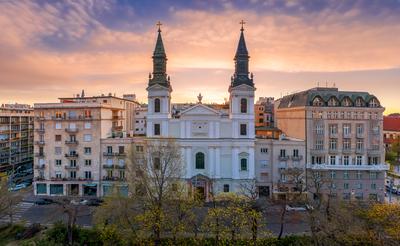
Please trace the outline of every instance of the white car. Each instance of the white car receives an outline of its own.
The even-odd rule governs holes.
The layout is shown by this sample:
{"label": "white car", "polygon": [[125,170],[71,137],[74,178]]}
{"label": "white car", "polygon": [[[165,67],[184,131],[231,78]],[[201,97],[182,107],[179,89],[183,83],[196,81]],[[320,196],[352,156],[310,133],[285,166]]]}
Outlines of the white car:
{"label": "white car", "polygon": [[292,207],[288,205],[286,205],[286,211],[306,211],[307,209],[303,207]]}
{"label": "white car", "polygon": [[15,186],[8,189],[10,191],[17,191],[23,189],[27,187],[27,184],[23,183],[21,184],[15,185]]}

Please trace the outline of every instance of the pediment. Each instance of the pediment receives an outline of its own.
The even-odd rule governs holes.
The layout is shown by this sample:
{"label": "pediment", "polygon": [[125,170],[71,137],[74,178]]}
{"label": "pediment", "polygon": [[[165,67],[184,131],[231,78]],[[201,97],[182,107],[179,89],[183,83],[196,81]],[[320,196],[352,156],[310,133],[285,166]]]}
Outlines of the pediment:
{"label": "pediment", "polygon": [[249,85],[245,84],[242,84],[234,87],[230,87],[229,90],[229,91],[234,90],[249,91],[253,91],[257,90],[253,87]]}
{"label": "pediment", "polygon": [[209,107],[202,104],[197,104],[181,112],[181,116],[189,116],[193,115],[202,116],[219,116],[220,114],[219,112]]}
{"label": "pediment", "polygon": [[165,87],[159,84],[156,84],[152,85],[146,88],[147,91],[152,90],[152,91],[163,90],[167,90],[172,91],[172,88]]}

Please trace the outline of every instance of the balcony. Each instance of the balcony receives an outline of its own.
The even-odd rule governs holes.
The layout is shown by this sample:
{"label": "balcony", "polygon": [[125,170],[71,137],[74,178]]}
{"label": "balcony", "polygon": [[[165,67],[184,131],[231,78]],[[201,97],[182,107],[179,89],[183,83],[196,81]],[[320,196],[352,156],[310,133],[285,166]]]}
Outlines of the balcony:
{"label": "balcony", "polygon": [[65,154],[65,157],[68,158],[78,158],[79,154],[78,156],[78,153],[68,153],[70,154]]}
{"label": "balcony", "polygon": [[45,129],[43,128],[39,128],[34,130],[37,132],[40,133],[45,133]]}
{"label": "balcony", "polygon": [[43,116],[36,116],[35,119],[37,120],[44,121],[45,119],[45,117]]}
{"label": "balcony", "polygon": [[332,131],[329,135],[330,138],[338,138],[338,133],[332,133]]}
{"label": "balcony", "polygon": [[77,133],[79,131],[78,128],[65,128],[65,131],[68,133]]}
{"label": "balcony", "polygon": [[290,157],[288,156],[280,156],[278,157],[279,161],[285,161],[289,160]]}
{"label": "balcony", "polygon": [[123,126],[113,126],[112,129],[112,131],[122,131],[123,130]]}
{"label": "balcony", "polygon": [[342,151],[343,154],[350,154],[354,152],[354,149],[350,148],[343,148]]}
{"label": "balcony", "polygon": [[351,133],[343,133],[343,138],[351,138]]}
{"label": "balcony", "polygon": [[385,171],[389,170],[389,165],[385,164],[369,165],[363,164],[365,165],[338,165],[318,164],[311,164],[307,163],[307,168],[314,170],[357,170],[376,171]]}
{"label": "balcony", "polygon": [[329,148],[328,153],[331,154],[338,154],[339,152],[339,150],[337,149],[333,149]]}
{"label": "balcony", "polygon": [[324,149],[312,149],[310,150],[311,154],[312,155],[325,155],[327,151]]}
{"label": "balcony", "polygon": [[368,149],[367,154],[370,156],[380,156],[383,152],[383,150],[375,149]]}
{"label": "balcony", "polygon": [[287,168],[287,163],[278,163],[278,168],[283,169]]}
{"label": "balcony", "polygon": [[116,156],[126,156],[126,153],[124,152],[103,152],[103,156],[109,156],[107,157]]}
{"label": "balcony", "polygon": [[73,166],[69,165],[65,165],[64,168],[68,170],[79,170],[79,166],[77,165]]}
{"label": "balcony", "polygon": [[108,176],[103,176],[102,180],[105,181],[126,181],[126,180],[125,178],[110,176],[112,177]]}
{"label": "balcony", "polygon": [[65,144],[70,145],[78,145],[79,142],[75,140],[67,140],[66,139]]}
{"label": "balcony", "polygon": [[44,157],[45,156],[44,153],[35,153],[35,157]]}
{"label": "balcony", "polygon": [[35,177],[34,180],[35,181],[44,181],[45,179],[45,177],[43,176],[37,176],[39,177]]}
{"label": "balcony", "polygon": [[363,132],[357,132],[356,137],[359,138],[364,138],[365,136]]}
{"label": "balcony", "polygon": [[356,154],[364,154],[365,150],[362,148],[357,148],[355,151]]}
{"label": "balcony", "polygon": [[123,120],[123,117],[121,116],[112,116],[112,120]]}
{"label": "balcony", "polygon": [[45,145],[45,141],[35,141],[35,145]]}
{"label": "balcony", "polygon": [[115,165],[114,168],[117,169],[125,169],[126,168],[125,165]]}
{"label": "balcony", "polygon": [[299,155],[297,156],[293,156],[291,157],[292,161],[299,161],[303,159],[303,156]]}
{"label": "balcony", "polygon": [[34,168],[39,170],[44,169],[45,169],[45,164],[41,164],[39,165],[35,165]]}
{"label": "balcony", "polygon": [[114,167],[114,165],[110,165],[104,164],[103,167],[105,169],[113,169]]}

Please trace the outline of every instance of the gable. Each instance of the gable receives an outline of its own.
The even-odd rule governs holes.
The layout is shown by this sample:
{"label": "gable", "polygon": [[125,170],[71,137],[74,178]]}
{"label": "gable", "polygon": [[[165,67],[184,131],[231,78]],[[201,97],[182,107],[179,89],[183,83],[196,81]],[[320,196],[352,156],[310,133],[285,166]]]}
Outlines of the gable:
{"label": "gable", "polygon": [[202,104],[197,104],[181,112],[181,116],[197,116],[219,116],[219,112],[213,109]]}

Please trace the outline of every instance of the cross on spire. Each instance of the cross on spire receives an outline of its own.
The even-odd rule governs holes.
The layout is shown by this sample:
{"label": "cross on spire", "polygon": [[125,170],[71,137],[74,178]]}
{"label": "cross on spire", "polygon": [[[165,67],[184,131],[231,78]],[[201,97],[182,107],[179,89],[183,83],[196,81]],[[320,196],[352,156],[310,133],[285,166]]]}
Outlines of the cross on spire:
{"label": "cross on spire", "polygon": [[244,31],[244,24],[245,24],[247,23],[243,20],[240,20],[242,21],[238,24],[241,24],[241,29],[239,30]]}
{"label": "cross on spire", "polygon": [[158,27],[158,32],[161,32],[161,26],[162,24],[159,20],[156,24]]}

